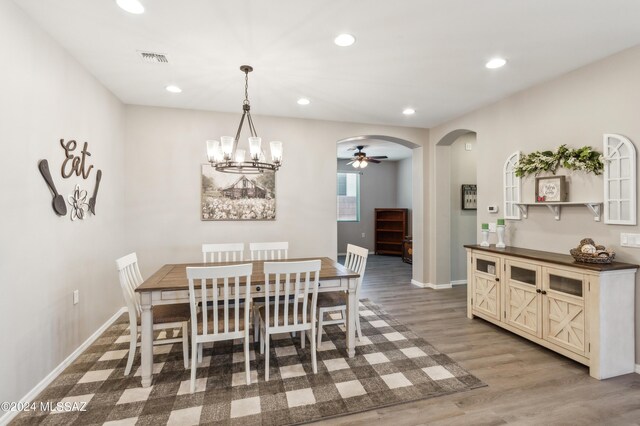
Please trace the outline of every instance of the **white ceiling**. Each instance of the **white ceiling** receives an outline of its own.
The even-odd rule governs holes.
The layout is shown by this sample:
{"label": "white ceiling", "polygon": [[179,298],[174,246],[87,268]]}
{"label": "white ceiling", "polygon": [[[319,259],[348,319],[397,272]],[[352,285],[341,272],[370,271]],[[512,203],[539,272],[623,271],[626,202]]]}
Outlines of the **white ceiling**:
{"label": "white ceiling", "polygon": [[[118,8],[113,0],[14,0],[124,103],[241,112],[244,79],[237,67],[246,63],[254,66],[249,92],[255,114],[422,127],[430,127],[535,84],[640,43],[640,0],[415,0],[381,1],[361,0],[247,0],[225,1],[197,0],[141,0],[147,11],[141,15],[131,15]],[[170,65],[146,64],[136,54],[137,49],[168,54]],[[354,46],[342,49],[332,43],[334,36],[347,31],[358,38]],[[503,69],[487,70],[483,65],[492,56],[504,56],[509,62]],[[172,95],[163,89],[168,84],[177,84],[184,92]],[[415,116],[405,117],[400,112],[407,105],[417,109]],[[309,107],[298,106],[295,101],[302,96],[312,99]]]}

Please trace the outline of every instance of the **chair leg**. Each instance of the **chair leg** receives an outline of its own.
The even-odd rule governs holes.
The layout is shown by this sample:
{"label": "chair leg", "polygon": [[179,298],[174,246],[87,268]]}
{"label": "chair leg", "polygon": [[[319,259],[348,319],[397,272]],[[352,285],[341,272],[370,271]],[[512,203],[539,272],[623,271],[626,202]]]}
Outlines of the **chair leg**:
{"label": "chair leg", "polygon": [[197,358],[196,354],[199,346],[194,338],[192,336],[192,353],[191,360],[190,389],[190,393],[194,394],[195,390],[196,372],[197,367],[196,366]]}
{"label": "chair leg", "polygon": [[356,314],[356,328],[358,340],[359,342],[362,338],[362,335],[360,322],[360,318],[359,314]]}
{"label": "chair leg", "polygon": [[250,371],[250,362],[249,339],[249,328],[246,328],[245,332],[244,345],[245,370],[246,378],[246,384],[249,385],[251,384]]}
{"label": "chair leg", "polygon": [[182,335],[183,353],[183,357],[185,371],[189,366],[189,357],[188,326],[188,322],[183,322],[182,329]]}
{"label": "chair leg", "polygon": [[301,347],[303,350],[305,347],[305,342],[306,338],[305,337],[306,333],[305,331],[301,331],[300,333]]}
{"label": "chair leg", "polygon": [[128,359],[125,370],[124,375],[126,376],[130,374],[132,367],[137,347],[137,328],[132,326],[130,328],[130,345]]}
{"label": "chair leg", "polygon": [[317,375],[317,366],[316,349],[317,351],[316,344],[315,327],[311,327],[311,336],[310,340],[311,348],[312,363],[313,373]]}
{"label": "chair leg", "polygon": [[262,356],[264,354],[265,346],[265,331],[261,329],[260,330],[259,332],[260,336],[260,352]]}
{"label": "chair leg", "polygon": [[259,339],[260,328],[259,327],[260,325],[260,321],[259,314],[257,306],[254,305],[252,310],[254,322],[254,343],[257,343]]}
{"label": "chair leg", "polygon": [[269,381],[269,362],[270,356],[269,358],[270,353],[269,346],[269,335],[265,330],[264,337],[264,342],[263,342],[266,347],[265,360],[265,381]]}
{"label": "chair leg", "polygon": [[324,312],[321,310],[319,310],[318,320],[317,335],[317,347],[320,348],[321,346],[322,340],[323,326],[323,322]]}

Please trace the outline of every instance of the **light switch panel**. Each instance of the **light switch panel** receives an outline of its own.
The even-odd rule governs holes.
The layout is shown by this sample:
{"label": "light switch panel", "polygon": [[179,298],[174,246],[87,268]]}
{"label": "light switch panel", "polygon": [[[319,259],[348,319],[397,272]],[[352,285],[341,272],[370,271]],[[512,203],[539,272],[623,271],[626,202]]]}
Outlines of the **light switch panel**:
{"label": "light switch panel", "polygon": [[620,245],[625,247],[629,247],[640,248],[640,234],[621,233],[620,236]]}

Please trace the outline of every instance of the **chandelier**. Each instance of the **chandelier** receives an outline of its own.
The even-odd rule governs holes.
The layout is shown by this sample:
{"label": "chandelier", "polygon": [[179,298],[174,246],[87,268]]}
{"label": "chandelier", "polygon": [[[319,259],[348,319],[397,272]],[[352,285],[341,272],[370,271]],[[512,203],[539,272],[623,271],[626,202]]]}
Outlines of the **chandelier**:
{"label": "chandelier", "polygon": [[[238,129],[235,138],[231,136],[221,136],[220,141],[214,140],[206,140],[208,160],[216,170],[225,173],[248,174],[258,174],[267,171],[276,171],[280,168],[282,160],[282,141],[270,141],[271,163],[266,160],[261,144],[262,140],[257,135],[250,112],[250,102],[248,98],[248,73],[254,71],[250,65],[241,65],[240,70],[245,73],[245,98],[243,102],[243,111]],[[251,136],[248,138],[249,158],[246,158],[246,149],[238,149],[238,144],[245,118],[246,118]]]}

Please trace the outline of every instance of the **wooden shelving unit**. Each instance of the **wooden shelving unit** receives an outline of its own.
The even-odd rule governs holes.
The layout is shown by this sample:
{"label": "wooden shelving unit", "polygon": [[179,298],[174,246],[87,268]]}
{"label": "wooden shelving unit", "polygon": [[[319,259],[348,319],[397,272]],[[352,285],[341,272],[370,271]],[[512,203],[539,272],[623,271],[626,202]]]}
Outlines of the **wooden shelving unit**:
{"label": "wooden shelving unit", "polygon": [[375,210],[375,253],[377,254],[402,256],[403,252],[403,241],[407,234],[407,226],[408,210],[396,208],[379,208]]}

